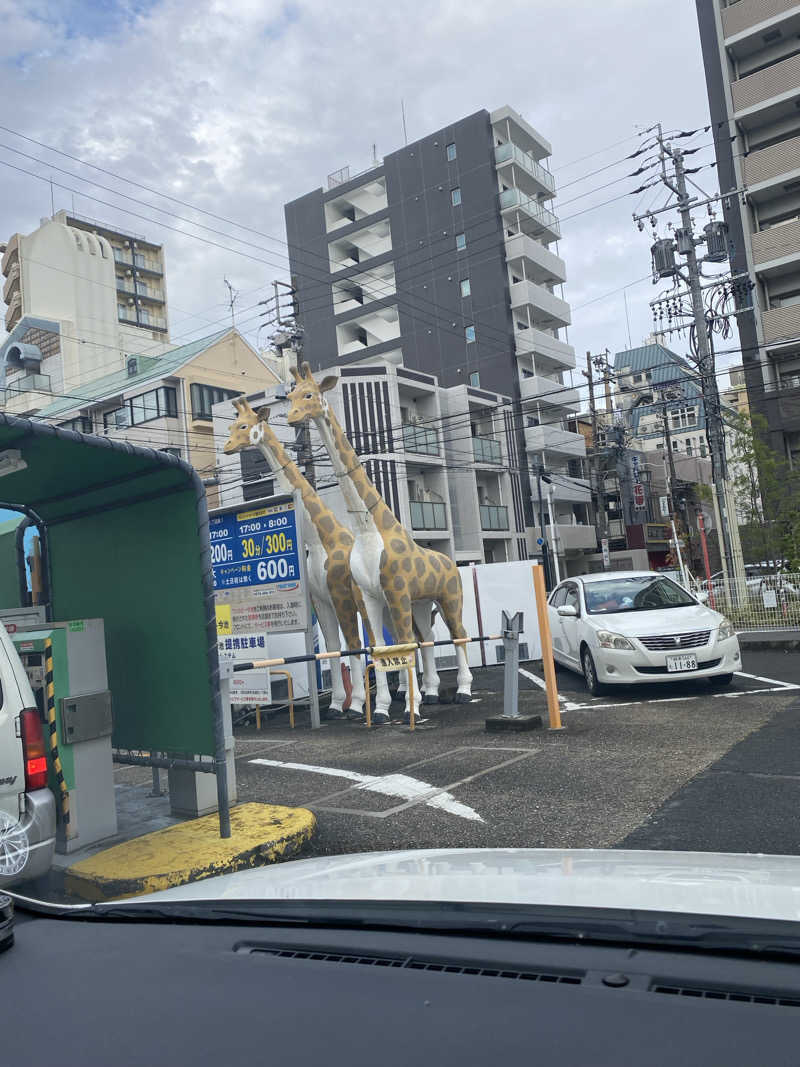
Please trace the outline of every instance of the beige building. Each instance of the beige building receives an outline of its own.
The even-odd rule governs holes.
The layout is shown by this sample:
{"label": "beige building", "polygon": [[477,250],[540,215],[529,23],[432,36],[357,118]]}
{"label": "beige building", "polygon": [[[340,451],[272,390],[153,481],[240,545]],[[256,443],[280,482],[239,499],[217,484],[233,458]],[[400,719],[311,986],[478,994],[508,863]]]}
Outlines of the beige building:
{"label": "beige building", "polygon": [[721,393],[723,402],[740,414],[749,414],[750,408],[746,386],[744,369],[742,365],[730,368],[729,372],[730,386]]}
{"label": "beige building", "polygon": [[[87,382],[39,410],[37,416],[60,426],[123,440],[174,454],[190,462],[205,479],[212,479],[216,473],[212,421],[212,405],[235,396],[276,385],[279,381],[279,364],[262,356],[234,329],[226,328],[207,337],[173,349],[160,357],[128,355],[125,368]],[[217,487],[212,485],[208,491],[210,507],[218,502]]]}
{"label": "beige building", "polygon": [[0,348],[5,380],[7,410],[17,413],[32,413],[52,402],[52,396],[65,393],[102,375],[123,369],[128,354],[159,355],[170,347],[163,248],[139,235],[127,234],[99,223],[59,211],[30,234],[14,234],[0,249],[7,338]]}

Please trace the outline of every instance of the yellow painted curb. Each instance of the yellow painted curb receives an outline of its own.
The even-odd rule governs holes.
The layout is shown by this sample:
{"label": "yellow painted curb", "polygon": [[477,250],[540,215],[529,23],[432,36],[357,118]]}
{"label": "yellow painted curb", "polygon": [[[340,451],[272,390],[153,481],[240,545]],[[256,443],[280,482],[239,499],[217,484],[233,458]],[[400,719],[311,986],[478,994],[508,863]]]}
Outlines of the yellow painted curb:
{"label": "yellow painted curb", "polygon": [[295,856],[312,837],[316,828],[316,819],[308,809],[247,802],[231,809],[231,838],[220,839],[218,816],[214,814],[181,823],[123,842],[72,865],[65,871],[65,890],[85,900],[99,901],[154,892],[221,874],[261,866]]}

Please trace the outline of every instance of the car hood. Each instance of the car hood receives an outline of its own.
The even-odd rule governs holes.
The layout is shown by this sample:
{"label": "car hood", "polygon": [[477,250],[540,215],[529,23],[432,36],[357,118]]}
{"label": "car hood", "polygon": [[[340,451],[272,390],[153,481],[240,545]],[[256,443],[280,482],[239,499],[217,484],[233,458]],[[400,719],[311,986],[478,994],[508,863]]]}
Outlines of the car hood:
{"label": "car hood", "polygon": [[622,908],[794,920],[800,919],[800,857],[729,854],[616,850],[500,849],[438,849],[357,854],[301,860],[211,878],[138,898],[144,906],[153,901],[322,900],[428,901],[547,905],[598,908]]}
{"label": "car hood", "polygon": [[626,636],[637,635],[682,633],[697,629],[716,629],[723,619],[720,614],[702,605],[691,605],[683,608],[675,608],[600,614],[588,616],[594,626],[620,633]]}

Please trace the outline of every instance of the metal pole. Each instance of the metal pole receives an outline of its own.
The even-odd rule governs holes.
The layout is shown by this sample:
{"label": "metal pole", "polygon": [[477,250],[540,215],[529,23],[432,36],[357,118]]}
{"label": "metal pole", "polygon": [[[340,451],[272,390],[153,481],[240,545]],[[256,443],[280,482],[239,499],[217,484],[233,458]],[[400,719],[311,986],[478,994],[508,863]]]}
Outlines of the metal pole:
{"label": "metal pole", "polygon": [[[586,355],[587,363],[587,369],[581,373],[587,378],[589,391],[589,401],[592,430],[592,445],[590,457],[590,476],[595,502],[599,529],[598,534],[600,542],[608,536],[607,517],[605,505],[605,475],[600,469],[598,445],[598,423],[594,387],[593,367],[591,353],[587,351]],[[607,569],[604,559],[603,566]]]}
{"label": "metal pole", "polygon": [[547,496],[547,501],[548,511],[553,540],[553,551],[551,556],[554,572],[554,580],[557,585],[561,580],[559,559],[560,553],[560,536],[556,531],[556,525],[554,513],[554,490],[552,482],[548,485]]}
{"label": "metal pole", "polygon": [[511,616],[503,609],[502,614],[502,621],[504,656],[504,704],[503,717],[508,718],[519,718],[519,635],[522,630],[523,620],[523,612],[518,612]]}
{"label": "metal pole", "polygon": [[546,584],[548,590],[552,589],[553,585],[550,564],[548,544],[545,533],[544,510],[542,488],[542,477],[543,467],[541,463],[537,466],[537,486],[540,533],[542,541],[542,555],[544,576]]}
{"label": "metal pole", "polygon": [[718,495],[723,549],[729,576],[735,575],[733,554],[726,503],[725,487],[727,471],[720,402],[715,373],[715,362],[706,319],[695,246],[695,240],[686,183],[682,151],[666,149],[673,159],[679,211],[683,230],[687,243],[686,247],[687,273],[694,317],[699,367],[712,466],[712,478]]}

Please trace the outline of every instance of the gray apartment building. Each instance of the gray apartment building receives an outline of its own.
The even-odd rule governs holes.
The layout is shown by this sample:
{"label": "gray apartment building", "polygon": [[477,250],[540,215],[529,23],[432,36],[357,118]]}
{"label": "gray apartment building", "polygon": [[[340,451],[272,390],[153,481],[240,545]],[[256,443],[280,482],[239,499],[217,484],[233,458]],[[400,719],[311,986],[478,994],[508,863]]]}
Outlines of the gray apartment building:
{"label": "gray apartment building", "polygon": [[[319,188],[285,205],[290,262],[304,334],[304,356],[315,370],[383,361],[434,378],[443,390],[463,385],[475,401],[498,394],[510,398],[497,413],[511,484],[515,557],[524,559],[536,553],[536,527],[531,474],[541,462],[558,476],[553,522],[564,530],[560,542],[577,569],[584,550],[596,548],[595,529],[590,523],[588,483],[585,479],[585,440],[568,421],[578,410],[578,393],[564,378],[575,365],[575,352],[562,335],[570,322],[570,308],[559,291],[567,276],[564,261],[557,255],[561,224],[550,206],[557,192],[553,175],[545,165],[552,150],[547,140],[510,107],[480,111],[389,154],[362,173],[351,174],[347,168],[329,176],[326,189]],[[476,425],[465,443],[475,461],[483,462],[488,445]]]}
{"label": "gray apartment building", "polygon": [[730,230],[733,270],[748,273],[754,281],[753,310],[738,315],[742,360],[750,409],[767,417],[770,445],[794,467],[800,466],[800,3],[783,0],[696,0],[721,190],[732,194],[722,199],[724,214]]}

